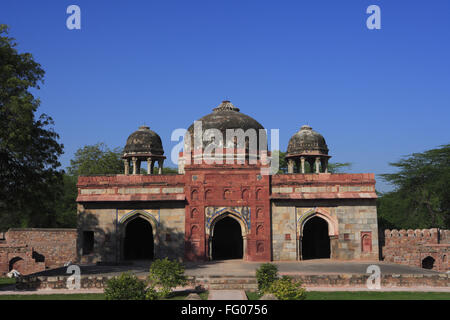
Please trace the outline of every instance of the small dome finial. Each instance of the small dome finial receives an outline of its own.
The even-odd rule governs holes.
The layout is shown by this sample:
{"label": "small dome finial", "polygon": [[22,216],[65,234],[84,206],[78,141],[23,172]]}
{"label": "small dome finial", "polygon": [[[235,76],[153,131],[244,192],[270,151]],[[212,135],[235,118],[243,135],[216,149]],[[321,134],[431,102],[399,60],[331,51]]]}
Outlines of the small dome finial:
{"label": "small dome finial", "polygon": [[300,130],[312,130],[312,127],[307,124],[303,125],[302,125]]}
{"label": "small dome finial", "polygon": [[239,112],[240,110],[240,109],[236,107],[228,100],[224,100],[219,106],[213,109],[213,111],[227,111],[225,110],[235,111]]}

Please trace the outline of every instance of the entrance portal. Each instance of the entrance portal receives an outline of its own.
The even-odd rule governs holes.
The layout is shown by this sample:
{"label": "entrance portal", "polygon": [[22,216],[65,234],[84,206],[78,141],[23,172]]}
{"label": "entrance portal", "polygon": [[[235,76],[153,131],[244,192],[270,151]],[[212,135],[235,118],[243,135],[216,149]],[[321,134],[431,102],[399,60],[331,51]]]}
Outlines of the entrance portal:
{"label": "entrance portal", "polygon": [[231,259],[243,259],[243,239],[240,225],[234,218],[226,217],[215,223],[212,241],[212,257],[214,260]]}
{"label": "entrance portal", "polygon": [[328,233],[328,223],[324,219],[317,217],[313,217],[306,222],[303,228],[302,249],[302,256],[303,260],[310,259],[330,258],[330,241]]}
{"label": "entrance portal", "polygon": [[134,219],[127,223],[125,231],[124,250],[124,258],[127,260],[153,259],[154,255],[154,242],[152,228],[151,224],[146,220],[139,217]]}

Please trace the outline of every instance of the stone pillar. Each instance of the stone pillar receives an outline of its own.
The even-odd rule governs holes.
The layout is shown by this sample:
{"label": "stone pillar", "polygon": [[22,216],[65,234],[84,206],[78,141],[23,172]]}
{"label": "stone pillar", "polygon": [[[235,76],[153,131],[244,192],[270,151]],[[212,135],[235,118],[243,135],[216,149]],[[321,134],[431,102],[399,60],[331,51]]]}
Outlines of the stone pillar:
{"label": "stone pillar", "polygon": [[320,172],[320,157],[316,157],[315,162],[315,172],[318,173]]}
{"label": "stone pillar", "polygon": [[151,158],[147,158],[147,174],[153,174],[152,169],[151,162]]}
{"label": "stone pillar", "polygon": [[302,238],[300,235],[297,240],[297,244],[298,254],[297,260],[303,260],[302,253]]}
{"label": "stone pillar", "polygon": [[301,173],[304,174],[305,174],[305,157],[301,157]]}
{"label": "stone pillar", "polygon": [[132,158],[133,170],[133,175],[136,175],[137,173],[137,158],[135,157]]}
{"label": "stone pillar", "polygon": [[213,260],[212,255],[212,237],[208,235],[207,234],[208,240],[208,260]]}
{"label": "stone pillar", "polygon": [[137,163],[137,169],[136,167],[137,174],[140,174],[141,166],[141,161],[139,158],[136,163]]}
{"label": "stone pillar", "polygon": [[307,160],[310,166],[310,173],[314,173],[314,160],[310,158],[307,159]]}
{"label": "stone pillar", "polygon": [[243,260],[248,260],[248,254],[247,249],[248,245],[247,236],[248,235],[243,236]]}
{"label": "stone pillar", "polygon": [[154,170],[155,160],[151,160],[151,167],[150,165],[151,174],[153,174]]}
{"label": "stone pillar", "polygon": [[163,159],[159,159],[161,160],[158,160],[158,164],[159,168],[158,173],[160,176],[163,172],[163,164],[164,160]]}
{"label": "stone pillar", "polygon": [[288,159],[287,163],[288,165],[288,173],[294,173],[294,161],[292,159]]}
{"label": "stone pillar", "polygon": [[328,173],[328,159],[323,159],[322,158],[321,163],[323,169],[323,172]]}
{"label": "stone pillar", "polygon": [[124,164],[124,174],[127,175],[129,174],[129,168],[130,162],[129,164],[129,159],[125,159],[123,160]]}

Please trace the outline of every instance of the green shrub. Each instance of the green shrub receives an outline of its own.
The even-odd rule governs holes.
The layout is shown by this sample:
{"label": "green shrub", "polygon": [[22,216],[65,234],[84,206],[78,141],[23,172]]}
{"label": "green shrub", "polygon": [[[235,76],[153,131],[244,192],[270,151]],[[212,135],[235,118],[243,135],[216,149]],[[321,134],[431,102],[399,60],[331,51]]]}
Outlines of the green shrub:
{"label": "green shrub", "polygon": [[153,286],[149,286],[146,291],[145,298],[147,300],[157,300],[161,297],[160,296]]}
{"label": "green shrub", "polygon": [[170,260],[167,258],[163,259],[157,259],[151,264],[149,276],[148,275],[149,284],[153,287],[158,287],[160,297],[165,298],[171,293],[172,289],[178,286],[182,286],[186,284],[186,278],[184,274],[184,266],[180,263],[174,260]]}
{"label": "green shrub", "polygon": [[274,281],[271,285],[268,291],[276,296],[280,300],[302,300],[306,298],[306,290],[302,286],[302,282],[294,280],[288,276],[283,276],[282,278]]}
{"label": "green shrub", "polygon": [[270,287],[273,282],[278,279],[278,269],[276,265],[269,263],[263,263],[256,271],[256,275],[258,287],[259,292],[262,293],[266,292]]}
{"label": "green shrub", "polygon": [[104,291],[106,300],[144,300],[146,296],[146,286],[145,281],[140,280],[136,276],[129,272],[126,272],[117,277],[112,278],[107,281],[107,286]]}

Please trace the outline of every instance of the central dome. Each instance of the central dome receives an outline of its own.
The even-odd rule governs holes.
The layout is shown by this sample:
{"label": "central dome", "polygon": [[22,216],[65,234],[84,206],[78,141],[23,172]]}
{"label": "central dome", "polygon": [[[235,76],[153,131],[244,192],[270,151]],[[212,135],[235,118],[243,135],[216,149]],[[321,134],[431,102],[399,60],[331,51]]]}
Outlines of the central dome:
{"label": "central dome", "polygon": [[[259,146],[259,130],[265,128],[260,123],[251,117],[240,112],[240,109],[234,106],[230,101],[227,100],[222,102],[219,106],[213,109],[213,112],[196,121],[201,121],[202,129],[202,133],[209,129],[218,129],[222,134],[225,143],[227,129],[241,129],[245,132],[249,129],[254,129],[258,138],[258,148]],[[191,141],[193,141],[194,127],[194,123],[188,128],[188,132],[191,136]],[[208,145],[209,142],[204,142],[204,146]]]}

